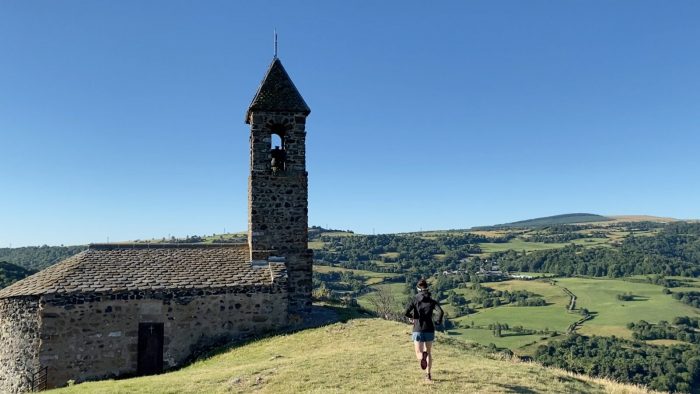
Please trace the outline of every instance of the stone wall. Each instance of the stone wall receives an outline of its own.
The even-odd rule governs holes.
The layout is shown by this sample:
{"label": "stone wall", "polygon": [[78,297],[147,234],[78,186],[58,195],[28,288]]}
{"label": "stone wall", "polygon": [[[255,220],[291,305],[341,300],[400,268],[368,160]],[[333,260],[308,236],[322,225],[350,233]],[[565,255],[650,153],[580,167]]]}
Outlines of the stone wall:
{"label": "stone wall", "polygon": [[139,323],[164,323],[164,369],[180,366],[194,353],[225,340],[252,336],[287,325],[287,293],[280,288],[270,290],[257,287],[241,293],[206,291],[192,291],[187,293],[170,291],[160,291],[74,297],[52,297],[42,300],[42,327],[41,364],[48,367],[49,387],[61,387],[69,380],[80,381],[135,374],[137,367],[138,355],[137,351]]}
{"label": "stone wall", "polygon": [[312,276],[313,254],[312,250],[303,251],[305,252],[293,254],[287,257],[288,263],[288,280],[287,280],[289,291],[290,313],[297,315],[303,314],[311,309],[312,301]]}
{"label": "stone wall", "polygon": [[277,175],[252,173],[250,177],[249,186],[251,196],[249,210],[250,214],[252,250],[274,250],[284,257],[286,252],[299,253],[308,249],[307,184],[306,176],[290,174]]}
{"label": "stone wall", "polygon": [[0,299],[0,393],[16,393],[29,391],[31,387],[31,375],[38,370],[39,328],[38,308],[39,304],[38,297],[23,297],[17,298]]}
{"label": "stone wall", "polygon": [[[266,254],[284,257],[289,277],[290,305],[290,313],[302,313],[310,308],[311,290],[312,253],[308,248],[308,175],[306,171],[305,129],[306,115],[299,113],[255,112],[250,115],[251,133],[250,141],[251,169],[249,181],[249,243],[252,259]],[[279,134],[283,137],[284,149],[286,153],[286,165],[284,171],[271,171],[271,134]]]}

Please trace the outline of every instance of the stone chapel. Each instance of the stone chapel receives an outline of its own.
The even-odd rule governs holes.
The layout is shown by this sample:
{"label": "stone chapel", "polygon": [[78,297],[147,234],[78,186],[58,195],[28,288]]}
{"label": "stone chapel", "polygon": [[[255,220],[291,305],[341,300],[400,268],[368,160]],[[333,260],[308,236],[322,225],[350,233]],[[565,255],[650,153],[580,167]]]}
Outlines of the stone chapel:
{"label": "stone chapel", "polygon": [[224,341],[277,330],[304,319],[311,307],[312,252],[307,245],[308,213],[308,184],[305,159],[306,118],[311,111],[276,56],[270,65],[246,114],[245,122],[250,125],[250,173],[248,181],[248,242],[244,244],[200,244],[134,243],[92,244],[84,251],[0,291],[0,393],[14,393],[65,386],[70,379],[77,382],[114,377],[152,374],[181,365],[189,360],[193,354]]}

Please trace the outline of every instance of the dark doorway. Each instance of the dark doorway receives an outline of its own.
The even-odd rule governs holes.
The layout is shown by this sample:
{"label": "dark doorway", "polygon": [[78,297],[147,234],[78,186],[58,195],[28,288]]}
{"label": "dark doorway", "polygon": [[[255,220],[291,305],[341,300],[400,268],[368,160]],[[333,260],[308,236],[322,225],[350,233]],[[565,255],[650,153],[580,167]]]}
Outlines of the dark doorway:
{"label": "dark doorway", "polygon": [[139,323],[138,350],[137,375],[151,375],[163,372],[163,353],[164,323]]}

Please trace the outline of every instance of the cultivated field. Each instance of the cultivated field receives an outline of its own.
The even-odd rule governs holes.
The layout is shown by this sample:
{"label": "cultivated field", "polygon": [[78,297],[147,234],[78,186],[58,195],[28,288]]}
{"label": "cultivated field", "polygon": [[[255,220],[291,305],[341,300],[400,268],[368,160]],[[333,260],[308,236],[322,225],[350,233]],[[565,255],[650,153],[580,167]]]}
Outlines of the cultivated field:
{"label": "cultivated field", "polygon": [[[627,323],[641,320],[656,323],[662,320],[671,321],[678,316],[700,316],[700,311],[676,300],[670,295],[662,293],[663,286],[619,280],[595,278],[560,278],[555,280],[556,285],[552,285],[548,280],[521,281],[517,280],[481,284],[496,290],[526,290],[543,296],[547,302],[547,306],[523,307],[506,305],[490,308],[477,309],[476,313],[454,319],[462,328],[451,330],[452,334],[482,344],[494,343],[498,346],[507,347],[521,354],[528,353],[532,346],[527,349],[522,348],[537,342],[548,340],[549,336],[541,334],[523,335],[510,331],[504,331],[502,337],[497,337],[487,328],[489,324],[506,323],[511,327],[520,326],[530,329],[566,332],[569,325],[581,319],[580,308],[587,308],[594,318],[584,322],[578,330],[582,334],[631,338],[631,331],[626,328]],[[562,288],[567,288],[577,296],[576,311],[570,313],[567,309],[570,300]],[[631,292],[635,297],[635,301],[619,301],[617,295]],[[468,299],[471,293],[469,289],[454,289]],[[669,345],[678,341],[652,341],[656,345]]]}
{"label": "cultivated field", "polygon": [[315,264],[313,268],[316,272],[324,273],[335,272],[350,272],[356,275],[364,277],[366,285],[375,285],[382,282],[387,279],[397,276],[397,274],[372,272],[374,271],[360,270],[348,269],[340,267],[325,266],[323,265]]}
{"label": "cultivated field", "polygon": [[[678,316],[700,316],[699,310],[676,300],[670,295],[663,294],[661,286],[650,284],[632,282],[621,280],[570,278],[557,279],[557,284],[566,287],[578,297],[577,307],[586,308],[596,316],[585,323],[579,331],[583,334],[592,335],[613,335],[627,338],[631,337],[631,332],[625,327],[628,322],[635,322],[641,320],[656,323],[662,320],[671,321]],[[635,301],[621,301],[617,299],[617,294],[630,293],[635,296]]]}

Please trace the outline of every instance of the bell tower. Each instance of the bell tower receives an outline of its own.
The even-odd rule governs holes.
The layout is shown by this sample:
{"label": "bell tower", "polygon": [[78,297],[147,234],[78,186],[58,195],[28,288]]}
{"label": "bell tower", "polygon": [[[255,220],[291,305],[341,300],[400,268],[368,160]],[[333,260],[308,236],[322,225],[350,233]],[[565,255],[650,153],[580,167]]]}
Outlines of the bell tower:
{"label": "bell tower", "polygon": [[308,177],[305,158],[306,118],[310,113],[310,109],[294,85],[279,59],[275,55],[247,112],[245,122],[250,125],[250,171],[248,193],[248,241],[253,264],[269,261],[285,262],[288,275],[290,314],[302,314],[310,309],[311,303],[313,253],[308,247]]}

